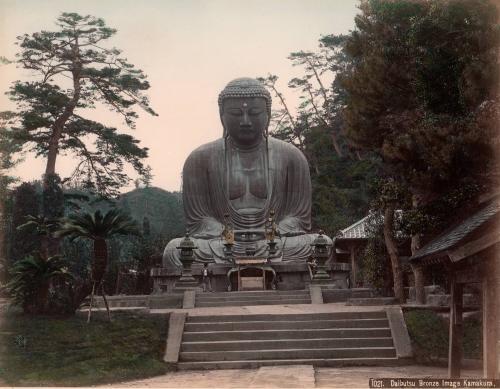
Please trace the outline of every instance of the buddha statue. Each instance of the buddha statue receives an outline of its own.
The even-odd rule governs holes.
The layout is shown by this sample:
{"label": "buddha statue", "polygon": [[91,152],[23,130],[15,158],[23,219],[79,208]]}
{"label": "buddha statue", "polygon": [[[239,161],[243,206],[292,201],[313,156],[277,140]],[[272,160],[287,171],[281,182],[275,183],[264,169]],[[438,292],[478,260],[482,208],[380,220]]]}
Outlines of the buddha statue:
{"label": "buddha statue", "polygon": [[[183,203],[188,232],[196,245],[195,255],[198,262],[227,263],[228,259],[224,251],[228,231],[231,231],[232,256],[244,256],[251,252],[253,256],[270,258],[269,251],[267,227],[271,221],[276,231],[276,247],[269,261],[300,261],[305,263],[311,252],[311,244],[318,234],[308,234],[311,226],[311,184],[308,164],[303,154],[295,146],[269,136],[268,129],[271,113],[271,95],[259,81],[249,78],[238,78],[228,83],[219,96],[218,103],[223,129],[223,137],[201,146],[192,152],[186,160],[183,170]],[[163,252],[163,267],[180,266],[178,246],[181,238],[170,241]]]}

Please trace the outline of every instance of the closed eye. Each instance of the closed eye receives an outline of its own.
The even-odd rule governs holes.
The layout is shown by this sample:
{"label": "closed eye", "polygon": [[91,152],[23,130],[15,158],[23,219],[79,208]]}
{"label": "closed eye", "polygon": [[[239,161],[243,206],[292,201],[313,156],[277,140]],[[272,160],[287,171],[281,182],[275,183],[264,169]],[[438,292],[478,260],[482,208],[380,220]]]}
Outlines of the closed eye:
{"label": "closed eye", "polygon": [[243,113],[241,109],[237,108],[233,108],[228,111],[229,113],[230,114],[234,116],[241,116]]}

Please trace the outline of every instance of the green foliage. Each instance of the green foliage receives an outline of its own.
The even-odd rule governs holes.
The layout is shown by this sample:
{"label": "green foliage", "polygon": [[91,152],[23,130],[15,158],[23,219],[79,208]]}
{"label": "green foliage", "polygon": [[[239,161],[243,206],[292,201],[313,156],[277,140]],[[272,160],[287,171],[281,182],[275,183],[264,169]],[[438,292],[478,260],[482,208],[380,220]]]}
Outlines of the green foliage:
{"label": "green foliage", "polygon": [[144,187],[149,188],[151,185],[153,177],[152,170],[150,166],[147,166],[144,170],[143,176],[142,176],[141,180],[143,183]]}
{"label": "green foliage", "polygon": [[482,349],[483,345],[482,330],[482,321],[475,317],[471,317],[465,319],[463,323],[464,327],[463,350],[465,358],[478,359],[482,359]]}
{"label": "green foliage", "polygon": [[[149,274],[151,268],[160,264],[164,248],[170,240],[183,235],[184,231],[184,218],[181,194],[177,192],[170,192],[154,187],[143,187],[121,195],[116,205],[130,214],[132,218],[143,225],[143,235],[135,237],[123,238],[118,237],[114,238],[111,246],[116,248],[110,251],[109,262],[109,271],[106,277],[106,284],[109,291],[144,294],[150,293],[152,286]],[[111,287],[116,283],[120,284],[115,288]],[[118,277],[119,270],[123,276]]]}
{"label": "green foliage", "polygon": [[404,317],[413,346],[416,360],[422,363],[433,363],[437,362],[439,358],[446,358],[448,353],[448,329],[445,321],[432,311],[423,310],[410,311],[405,313]]}
{"label": "green foliage", "polygon": [[14,159],[14,155],[22,151],[22,146],[13,140],[11,134],[11,126],[16,122],[16,113],[9,111],[0,112],[0,176],[6,176],[5,172],[15,166],[21,159]]}
{"label": "green foliage", "polygon": [[62,225],[56,235],[59,237],[67,237],[71,240],[86,238],[92,240],[107,239],[114,235],[119,234],[123,235],[140,234],[136,222],[132,220],[129,216],[118,209],[113,209],[103,214],[98,210],[92,214],[88,213],[70,215],[63,220]]}
{"label": "green foliage", "polygon": [[318,170],[311,170],[311,178],[313,190],[312,199],[312,215],[314,227],[322,229],[331,235],[335,235],[338,231],[353,223],[366,215],[373,195],[371,185],[376,173],[376,161],[368,157],[362,160],[345,157],[340,157],[334,152],[333,147],[328,141],[328,135],[320,129],[312,129],[305,137],[306,146],[318,166]]}
{"label": "green foliage", "polygon": [[9,230],[6,231],[6,239],[10,244],[10,249],[8,254],[9,262],[12,262],[18,259],[23,258],[34,251],[40,249],[40,241],[35,231],[29,231],[25,229],[18,229],[18,227],[26,223],[30,215],[38,215],[40,211],[40,199],[34,184],[30,183],[23,183],[15,188],[12,193],[8,195],[12,200],[12,217]]}
{"label": "green foliage", "polygon": [[[405,312],[404,317],[412,343],[416,361],[420,363],[430,364],[434,364],[441,359],[447,360],[448,354],[448,333],[449,323],[434,312],[429,310],[414,310]],[[464,318],[463,349],[465,359],[466,358],[480,359],[482,354],[482,325],[481,321],[474,317]]]}
{"label": "green foliage", "polygon": [[44,216],[39,216],[27,215],[25,223],[17,227],[17,230],[22,231],[33,231],[38,236],[43,236],[47,237],[54,233],[59,227],[59,219],[50,219]]}
{"label": "green foliage", "polygon": [[[129,177],[123,172],[125,164],[129,164],[141,175],[146,172],[142,161],[147,155],[147,149],[139,146],[139,141],[127,134],[120,134],[116,128],[108,127],[84,116],[100,103],[121,116],[128,127],[133,128],[138,115],[134,108],[139,107],[150,114],[156,115],[143,92],[149,89],[150,85],[142,71],[136,68],[120,56],[121,52],[115,48],[106,48],[106,41],[115,34],[116,30],[107,27],[102,19],[88,15],[82,16],[75,13],[62,13],[57,20],[58,29],[54,31],[43,31],[18,37],[19,52],[16,61],[21,67],[30,71],[34,77],[33,81],[15,81],[9,93],[10,97],[17,105],[16,118],[2,129],[6,145],[15,153],[22,149],[47,158],[46,174],[54,174],[57,154],[72,154],[76,162],[75,170],[68,179],[84,187],[105,195],[116,195],[120,187],[128,183]],[[69,79],[71,83],[71,89],[66,86]]]}
{"label": "green foliage", "polygon": [[112,209],[103,214],[98,210],[93,213],[72,214],[64,219],[61,227],[56,233],[56,237],[66,237],[71,241],[81,239],[90,239],[93,243],[94,256],[92,264],[91,276],[94,283],[100,284],[106,272],[108,265],[108,248],[106,240],[116,235],[138,235],[139,231],[136,222],[128,215],[118,209]]}
{"label": "green foliage", "polygon": [[381,215],[373,213],[368,216],[365,227],[368,237],[368,241],[360,256],[360,270],[362,279],[370,286],[378,290],[383,295],[391,295],[392,285],[393,285],[391,267],[386,247],[384,242],[383,229],[383,219]]}
{"label": "green foliage", "polygon": [[361,12],[356,18],[356,29],[347,39],[345,49],[352,61],[351,66],[341,72],[339,79],[346,93],[345,117],[347,135],[352,143],[381,157],[384,177],[391,177],[400,188],[405,188],[414,201],[399,202],[400,207],[413,207],[409,229],[412,233],[430,232],[450,221],[459,209],[479,193],[494,186],[498,176],[494,155],[499,143],[497,127],[498,117],[498,80],[497,51],[500,44],[495,6],[484,0],[424,1],[399,0],[395,1],[372,0],[361,3]]}
{"label": "green foliage", "polygon": [[296,114],[292,114],[282,94],[276,87],[278,76],[272,75],[259,79],[277,98],[279,106],[272,111],[272,135],[297,146],[304,154],[308,161],[310,168],[313,193],[312,208],[313,228],[325,230],[329,235],[334,235],[341,229],[367,214],[372,196],[369,185],[377,173],[379,162],[374,154],[367,153],[362,156],[349,145],[343,133],[344,122],[342,112],[345,102],[345,92],[335,76],[340,71],[345,71],[351,67],[351,59],[344,49],[346,37],[329,35],[321,38],[319,48],[316,52],[299,51],[290,54],[289,58],[294,66],[303,68],[303,76],[290,80],[288,87],[299,91],[301,101]]}
{"label": "green foliage", "polygon": [[165,240],[170,240],[176,237],[183,236],[184,232],[184,216],[182,204],[181,192],[169,192],[159,188],[153,187],[135,189],[121,195],[117,203],[117,207],[121,208],[126,212],[130,213],[131,217],[139,223],[142,223],[145,217],[149,220],[151,235],[159,235],[163,236]]}
{"label": "green foliage", "polygon": [[3,381],[8,385],[17,386],[89,386],[150,377],[165,374],[168,366],[162,361],[165,347],[168,328],[168,317],[163,315],[152,315],[142,316],[126,313],[116,313],[112,322],[99,318],[87,324],[83,317],[56,318],[44,317],[25,317],[10,313],[1,315],[3,319],[0,325],[0,357]]}
{"label": "green foliage", "polygon": [[70,274],[67,270],[67,262],[58,256],[46,258],[36,253],[35,255],[26,257],[14,263],[10,270],[10,279],[6,286],[6,289],[10,296],[14,305],[22,306],[25,313],[45,313],[48,306],[47,299],[51,283],[57,279],[62,280],[71,278]]}
{"label": "green foliage", "polygon": [[[132,294],[136,293],[145,294],[150,293],[151,283],[149,275],[150,269],[160,263],[163,251],[168,241],[184,234],[182,202],[179,192],[171,193],[158,188],[148,187],[135,190],[124,194],[116,201],[103,201],[97,196],[79,189],[64,189],[65,214],[71,214],[75,212],[93,214],[98,210],[104,215],[114,206],[129,214],[138,223],[144,223],[144,217],[149,223],[149,230],[143,226],[144,234],[140,236],[113,236],[109,239],[108,262],[108,270],[104,278],[104,285],[107,293],[113,294],[117,291],[118,268],[132,281],[126,292]],[[67,259],[69,272],[75,277],[69,284],[49,295],[51,309],[61,312],[69,311],[78,306],[76,300],[81,297],[80,291],[90,279],[92,270],[93,242],[87,239],[70,240],[62,237],[59,241],[59,252],[62,257]],[[33,200],[37,206],[36,211],[27,205],[18,209],[18,218],[13,230],[11,221],[6,224],[7,232],[4,240],[12,244],[16,243],[14,236],[27,235],[18,248],[26,249],[25,256],[41,248],[41,237],[36,231],[49,221],[40,216],[26,219],[26,214],[38,215],[39,200],[42,189],[40,184],[23,184],[19,190],[23,192],[27,190],[30,196],[25,197]],[[19,225],[30,221],[27,227],[20,230],[15,229]],[[11,260],[24,258],[20,255],[8,255]],[[52,307],[59,301],[60,308]],[[10,194],[6,200],[13,199]],[[48,232],[53,232],[53,227]]]}
{"label": "green foliage", "polygon": [[43,181],[42,200],[42,204],[43,214],[46,218],[54,220],[60,218],[64,215],[64,196],[60,177],[56,174],[46,174]]}

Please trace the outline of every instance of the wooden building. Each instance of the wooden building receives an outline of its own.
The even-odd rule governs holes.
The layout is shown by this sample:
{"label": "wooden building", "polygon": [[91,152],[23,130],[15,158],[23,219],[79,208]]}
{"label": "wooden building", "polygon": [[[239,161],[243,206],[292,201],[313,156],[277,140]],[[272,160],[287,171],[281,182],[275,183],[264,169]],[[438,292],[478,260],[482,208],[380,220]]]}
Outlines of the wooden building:
{"label": "wooden building", "polygon": [[[349,226],[339,231],[333,240],[334,249],[334,259],[335,263],[345,263],[349,264],[350,270],[350,279],[352,287],[361,286],[362,281],[359,276],[360,262],[360,258],[362,253],[365,248],[369,238],[370,220],[371,215],[368,215]],[[400,260],[406,264],[410,253],[410,238],[406,237],[398,244],[398,248],[400,256]],[[402,218],[404,213],[400,210],[395,210],[395,218]],[[402,232],[398,231],[396,233],[399,238],[403,237]],[[379,221],[383,223],[383,215]]]}
{"label": "wooden building", "polygon": [[500,346],[500,301],[499,297],[500,287],[500,199],[496,197],[480,204],[474,212],[420,249],[410,260],[414,264],[425,267],[437,263],[443,264],[449,277],[451,298],[450,303],[449,352],[449,366],[448,371],[450,379],[460,377],[462,354],[463,322],[462,314],[463,306],[463,293],[464,285],[470,283],[479,283],[482,288],[483,374],[484,378],[499,378],[500,360],[499,354]]}
{"label": "wooden building", "polygon": [[368,220],[368,215],[350,226],[340,231],[334,239],[334,259],[336,263],[348,263],[350,268],[350,279],[351,287],[357,287],[360,281],[358,276],[359,270],[359,257],[361,250],[365,247],[368,237],[366,224]]}

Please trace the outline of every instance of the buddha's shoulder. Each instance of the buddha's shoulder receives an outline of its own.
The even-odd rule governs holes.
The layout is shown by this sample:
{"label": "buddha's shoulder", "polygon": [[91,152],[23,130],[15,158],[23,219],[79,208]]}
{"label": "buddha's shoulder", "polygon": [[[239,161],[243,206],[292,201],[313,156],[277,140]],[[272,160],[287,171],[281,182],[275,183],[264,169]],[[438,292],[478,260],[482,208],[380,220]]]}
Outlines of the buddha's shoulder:
{"label": "buddha's shoulder", "polygon": [[223,148],[223,139],[221,138],[210,142],[209,142],[200,146],[193,150],[190,154],[190,156],[195,156],[210,155],[215,151],[222,150]]}
{"label": "buddha's shoulder", "polygon": [[294,145],[279,139],[270,136],[268,142],[269,142],[269,146],[273,148],[276,152],[281,153],[283,153],[289,155],[289,156],[301,159],[305,159],[305,157],[301,151],[295,146]]}
{"label": "buddha's shoulder", "polygon": [[194,161],[201,162],[206,161],[207,159],[212,157],[223,150],[223,139],[217,139],[217,140],[204,144],[198,147],[191,152],[187,158],[186,163],[191,162],[196,162]]}

